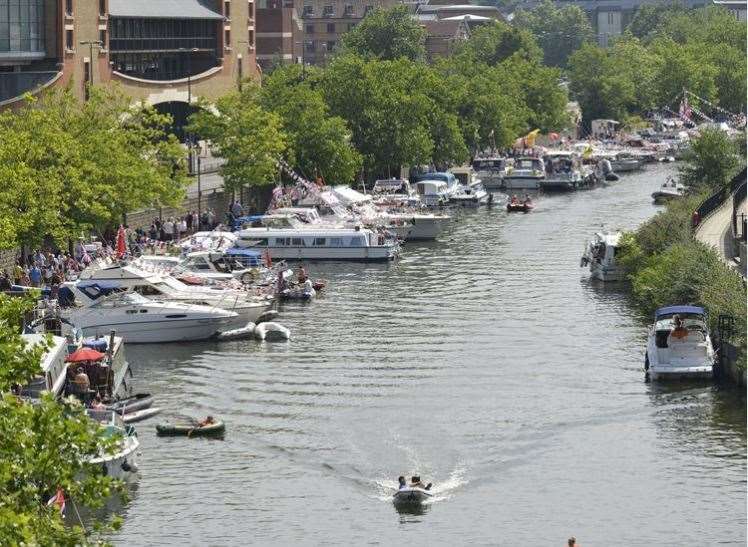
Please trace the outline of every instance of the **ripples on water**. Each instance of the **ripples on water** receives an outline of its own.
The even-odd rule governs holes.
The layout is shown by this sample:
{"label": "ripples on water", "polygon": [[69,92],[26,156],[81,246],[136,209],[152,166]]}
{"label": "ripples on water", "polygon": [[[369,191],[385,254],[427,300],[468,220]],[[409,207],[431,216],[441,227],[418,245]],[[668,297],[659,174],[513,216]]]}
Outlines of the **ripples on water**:
{"label": "ripples on water", "polygon": [[[534,213],[509,215],[499,208],[457,212],[453,226],[436,242],[409,244],[400,260],[390,265],[311,264],[311,275],[329,279],[328,291],[312,305],[285,305],[280,321],[293,331],[290,344],[260,344],[251,341],[127,348],[142,387],[157,395],[158,405],[177,415],[219,415],[227,421],[226,440],[156,439],[151,422],[138,427],[143,449],[140,484],[126,512],[125,528],[114,540],[123,544],[395,544],[561,544],[573,533],[586,545],[745,544],[745,399],[712,386],[644,384],[642,366],[646,327],[633,313],[622,290],[590,282],[578,263],[585,241],[598,227],[631,228],[655,212],[648,196],[664,179],[670,167],[657,165],[608,187],[570,195],[540,196]],[[390,502],[397,475],[417,473],[434,484],[436,500],[417,510],[397,511]]]}

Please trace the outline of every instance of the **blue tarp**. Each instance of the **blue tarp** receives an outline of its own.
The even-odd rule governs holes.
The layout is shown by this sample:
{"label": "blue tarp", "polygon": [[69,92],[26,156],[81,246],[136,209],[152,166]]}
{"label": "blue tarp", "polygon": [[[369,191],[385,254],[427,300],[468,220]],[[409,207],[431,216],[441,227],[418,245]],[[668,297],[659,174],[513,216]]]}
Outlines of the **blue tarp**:
{"label": "blue tarp", "polygon": [[236,248],[231,248],[225,251],[224,256],[242,263],[246,267],[254,267],[262,265],[262,252],[254,250],[234,247]]}
{"label": "blue tarp", "polygon": [[702,307],[686,305],[677,305],[675,306],[670,306],[661,308],[655,311],[655,317],[656,319],[664,316],[678,314],[698,314],[705,315],[705,311]]}

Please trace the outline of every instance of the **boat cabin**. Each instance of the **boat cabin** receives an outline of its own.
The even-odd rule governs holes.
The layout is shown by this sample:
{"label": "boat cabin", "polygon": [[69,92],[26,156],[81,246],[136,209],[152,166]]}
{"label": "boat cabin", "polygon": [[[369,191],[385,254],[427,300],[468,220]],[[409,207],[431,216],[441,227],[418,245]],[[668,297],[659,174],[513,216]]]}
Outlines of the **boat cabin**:
{"label": "boat cabin", "polygon": [[705,341],[708,331],[706,314],[703,308],[696,306],[669,306],[656,310],[655,315],[655,343],[657,348],[667,348],[669,345],[669,339],[675,326],[674,318],[676,315],[680,318],[682,326],[688,331],[688,337],[693,337],[693,341],[697,343]]}
{"label": "boat cabin", "polygon": [[440,181],[444,183],[448,189],[452,188],[454,186],[458,183],[457,179],[453,173],[449,172],[430,172],[428,173],[420,174],[415,177],[416,182],[419,183],[426,181]]}
{"label": "boat cabin", "polygon": [[410,196],[414,193],[409,181],[402,179],[381,179],[376,181],[372,190],[372,194],[376,196],[384,194],[387,195],[393,194],[394,195]]}
{"label": "boat cabin", "polygon": [[477,172],[494,172],[496,175],[500,175],[506,167],[506,158],[478,158],[473,161],[472,164],[473,169]]}
{"label": "boat cabin", "polygon": [[438,180],[424,180],[416,183],[416,191],[426,205],[434,206],[446,202],[448,198],[448,187],[446,182]]}
{"label": "boat cabin", "polygon": [[[43,392],[49,392],[58,397],[62,392],[65,385],[67,370],[67,364],[65,360],[68,354],[68,342],[65,337],[57,336],[51,336],[51,344],[41,358],[41,374],[33,379],[28,385],[22,388],[22,396],[34,399],[40,398]],[[40,345],[46,340],[47,334],[23,334],[22,337],[29,348]]]}
{"label": "boat cabin", "polygon": [[540,176],[544,171],[544,166],[543,162],[540,158],[528,157],[521,157],[514,160],[514,162],[510,169],[512,174],[516,175],[521,172],[525,172]]}

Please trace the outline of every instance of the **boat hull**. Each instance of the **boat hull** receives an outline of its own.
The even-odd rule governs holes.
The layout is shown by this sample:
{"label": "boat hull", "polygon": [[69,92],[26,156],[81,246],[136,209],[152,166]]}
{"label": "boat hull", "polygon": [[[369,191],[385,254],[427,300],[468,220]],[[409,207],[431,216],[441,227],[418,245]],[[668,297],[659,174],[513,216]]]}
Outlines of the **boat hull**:
{"label": "boat hull", "polygon": [[417,504],[424,503],[433,496],[430,492],[420,488],[404,488],[397,491],[393,496],[393,502],[396,504]]}
{"label": "boat hull", "polygon": [[114,454],[94,458],[90,460],[90,464],[101,466],[102,472],[107,476],[126,481],[133,479],[137,476],[138,465],[137,464],[137,454],[140,443],[135,434],[125,437],[118,451]]}
{"label": "boat hull", "polygon": [[224,330],[230,330],[234,322],[233,318],[219,318],[191,319],[182,320],[174,319],[132,323],[88,324],[82,324],[73,318],[72,322],[81,329],[86,336],[93,335],[104,335],[113,329],[128,343],[154,343],[181,342],[205,340]]}
{"label": "boat hull", "polygon": [[543,177],[536,177],[528,176],[530,177],[516,176],[506,176],[503,180],[505,189],[510,190],[518,189],[521,190],[536,190],[541,188]]}

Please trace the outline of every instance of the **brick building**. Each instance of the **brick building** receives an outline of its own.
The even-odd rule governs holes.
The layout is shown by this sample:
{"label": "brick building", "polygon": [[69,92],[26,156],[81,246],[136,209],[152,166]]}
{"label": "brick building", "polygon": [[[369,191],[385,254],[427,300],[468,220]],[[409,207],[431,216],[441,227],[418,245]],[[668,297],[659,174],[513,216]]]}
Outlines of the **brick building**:
{"label": "brick building", "polygon": [[302,33],[302,22],[292,0],[258,0],[256,14],[257,18],[256,27],[256,58],[259,65],[265,70],[276,63],[294,63],[299,61],[303,38]]}
{"label": "brick building", "polygon": [[174,115],[178,125],[189,109],[188,104],[200,97],[213,99],[237,87],[239,80],[257,75],[255,55],[255,0],[0,0],[0,109],[20,105],[24,92],[36,93],[52,85],[69,85],[81,99],[85,98],[87,81],[98,85],[116,81],[133,99],[142,99]]}

